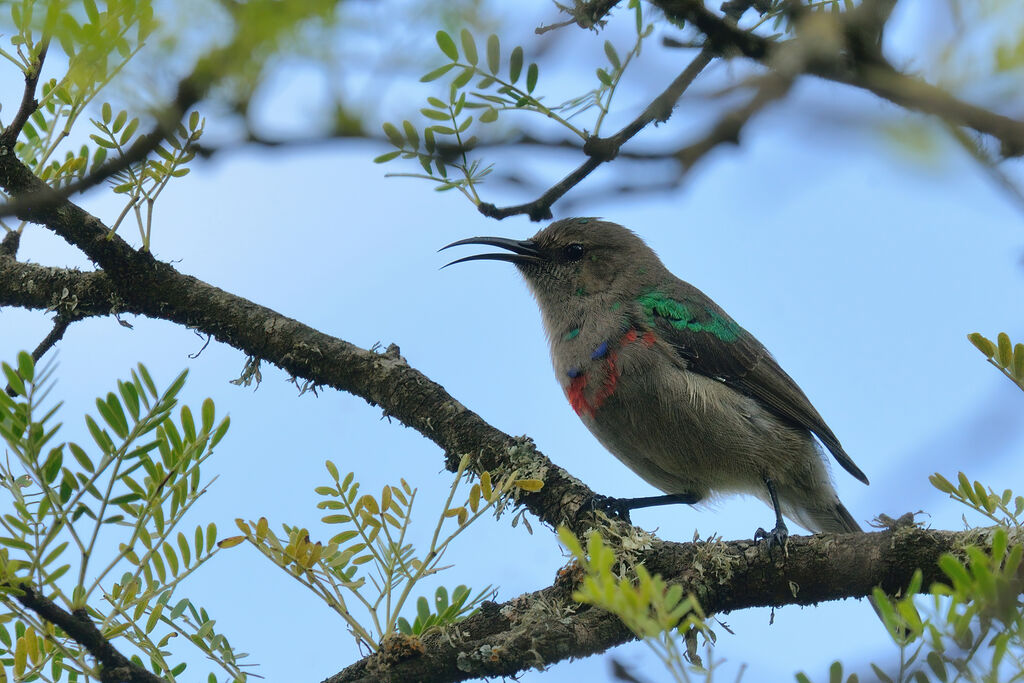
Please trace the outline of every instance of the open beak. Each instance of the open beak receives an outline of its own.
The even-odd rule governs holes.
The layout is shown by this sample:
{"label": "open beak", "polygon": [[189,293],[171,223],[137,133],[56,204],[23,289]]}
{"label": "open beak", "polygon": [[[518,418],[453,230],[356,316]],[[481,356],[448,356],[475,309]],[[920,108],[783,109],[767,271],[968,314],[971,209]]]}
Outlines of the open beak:
{"label": "open beak", "polygon": [[439,251],[447,249],[451,247],[470,244],[478,244],[499,247],[513,253],[491,253],[477,254],[461,258],[447,263],[443,268],[458,263],[477,260],[494,260],[510,262],[519,265],[540,263],[544,261],[543,254],[532,240],[515,240],[497,237],[474,237],[456,241],[443,247]]}

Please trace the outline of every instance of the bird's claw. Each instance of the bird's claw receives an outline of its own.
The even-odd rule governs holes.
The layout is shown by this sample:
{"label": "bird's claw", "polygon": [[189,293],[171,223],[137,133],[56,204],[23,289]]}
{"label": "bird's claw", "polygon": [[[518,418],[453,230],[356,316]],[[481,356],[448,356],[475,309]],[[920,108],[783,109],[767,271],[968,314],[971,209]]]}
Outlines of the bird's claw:
{"label": "bird's claw", "polygon": [[755,542],[766,539],[769,552],[773,546],[777,545],[785,551],[788,551],[788,540],[789,534],[788,529],[785,524],[780,522],[769,533],[762,528],[758,528],[754,535]]}
{"label": "bird's claw", "polygon": [[610,516],[614,516],[630,524],[630,509],[626,504],[624,499],[607,496],[600,494],[595,494],[589,504],[590,510],[594,512],[600,511]]}

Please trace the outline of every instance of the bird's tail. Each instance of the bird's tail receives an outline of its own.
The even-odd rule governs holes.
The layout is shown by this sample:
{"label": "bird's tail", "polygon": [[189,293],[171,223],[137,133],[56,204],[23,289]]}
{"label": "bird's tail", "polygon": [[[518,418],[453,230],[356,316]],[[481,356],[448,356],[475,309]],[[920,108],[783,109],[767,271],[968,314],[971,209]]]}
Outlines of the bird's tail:
{"label": "bird's tail", "polygon": [[819,521],[823,531],[843,533],[846,532],[860,532],[861,528],[859,525],[842,503],[837,501],[833,507],[824,514],[819,516]]}
{"label": "bird's tail", "polygon": [[793,511],[793,518],[803,526],[814,533],[841,533],[860,532],[861,528],[849,512],[841,502],[836,500],[820,506],[806,507]]}

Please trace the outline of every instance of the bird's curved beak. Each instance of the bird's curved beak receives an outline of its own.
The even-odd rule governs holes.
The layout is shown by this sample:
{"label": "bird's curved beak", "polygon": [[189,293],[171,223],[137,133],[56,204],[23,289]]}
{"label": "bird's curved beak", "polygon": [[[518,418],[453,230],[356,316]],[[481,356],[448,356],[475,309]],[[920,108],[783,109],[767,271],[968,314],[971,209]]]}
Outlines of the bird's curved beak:
{"label": "bird's curved beak", "polygon": [[516,240],[498,237],[474,237],[456,241],[441,248],[440,251],[456,246],[471,244],[478,244],[499,247],[508,250],[513,253],[491,253],[477,254],[461,258],[447,263],[442,268],[458,263],[477,260],[494,260],[510,262],[519,265],[540,263],[544,261],[543,254],[534,241],[530,240]]}

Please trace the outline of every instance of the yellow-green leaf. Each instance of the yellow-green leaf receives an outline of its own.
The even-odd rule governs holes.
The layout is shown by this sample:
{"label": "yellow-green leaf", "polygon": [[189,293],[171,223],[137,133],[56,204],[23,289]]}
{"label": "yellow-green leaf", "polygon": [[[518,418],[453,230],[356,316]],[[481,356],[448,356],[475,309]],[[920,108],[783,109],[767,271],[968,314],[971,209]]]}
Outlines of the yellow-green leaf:
{"label": "yellow-green leaf", "polygon": [[224,549],[233,547],[238,545],[245,541],[245,536],[231,536],[223,539],[217,543],[217,546]]}
{"label": "yellow-green leaf", "polygon": [[442,30],[440,30],[435,34],[436,41],[440,49],[447,57],[453,61],[457,61],[459,56],[457,47],[449,34]]}
{"label": "yellow-green leaf", "polygon": [[996,354],[996,347],[991,340],[988,339],[979,333],[975,332],[967,335],[968,340],[982,352],[986,357],[991,358]]}
{"label": "yellow-green leaf", "polygon": [[998,356],[997,361],[1000,366],[1004,368],[1008,367],[1012,362],[1012,345],[1008,335],[1004,332],[1000,332],[997,337],[998,345]]}
{"label": "yellow-green leaf", "polygon": [[466,59],[470,64],[475,66],[478,62],[478,55],[475,41],[470,31],[464,28],[462,30],[460,35],[464,54]]}

